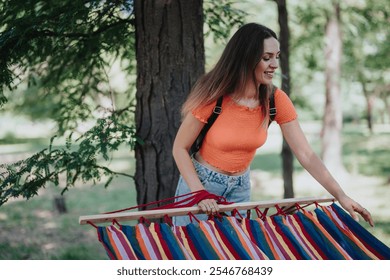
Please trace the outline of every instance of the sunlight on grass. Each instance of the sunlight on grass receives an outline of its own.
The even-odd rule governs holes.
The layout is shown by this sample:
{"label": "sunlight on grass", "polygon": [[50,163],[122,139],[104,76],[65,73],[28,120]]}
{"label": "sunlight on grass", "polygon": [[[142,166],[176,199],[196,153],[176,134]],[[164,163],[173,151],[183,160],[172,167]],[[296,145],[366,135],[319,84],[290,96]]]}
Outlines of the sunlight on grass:
{"label": "sunlight on grass", "polygon": [[53,204],[53,198],[59,195],[60,190],[54,187],[48,188],[38,196],[26,201],[12,201],[1,207],[2,212],[0,238],[0,259],[107,259],[106,253],[97,238],[96,230],[91,225],[78,225],[79,216],[94,214],[125,208],[136,205],[136,194],[133,182],[128,178],[118,177],[110,187],[106,189],[101,185],[92,186],[88,185],[80,185],[64,194],[68,213],[59,215],[55,210]]}

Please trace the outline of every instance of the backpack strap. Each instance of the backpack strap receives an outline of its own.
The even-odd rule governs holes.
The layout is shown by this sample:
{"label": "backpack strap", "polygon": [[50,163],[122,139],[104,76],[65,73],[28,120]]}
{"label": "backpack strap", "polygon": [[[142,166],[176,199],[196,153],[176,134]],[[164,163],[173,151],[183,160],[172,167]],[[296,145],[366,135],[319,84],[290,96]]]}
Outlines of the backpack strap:
{"label": "backpack strap", "polygon": [[190,151],[190,155],[194,155],[197,151],[198,152],[202,144],[204,138],[206,134],[217,118],[221,113],[222,111],[222,106],[223,96],[219,97],[213,110],[211,115],[209,117],[206,124],[203,127],[198,136],[191,147]]}
{"label": "backpack strap", "polygon": [[269,99],[269,122],[268,126],[270,126],[270,125],[275,118],[277,111],[275,104],[275,97],[274,99],[275,92],[277,88],[276,86],[273,86],[272,89]]}

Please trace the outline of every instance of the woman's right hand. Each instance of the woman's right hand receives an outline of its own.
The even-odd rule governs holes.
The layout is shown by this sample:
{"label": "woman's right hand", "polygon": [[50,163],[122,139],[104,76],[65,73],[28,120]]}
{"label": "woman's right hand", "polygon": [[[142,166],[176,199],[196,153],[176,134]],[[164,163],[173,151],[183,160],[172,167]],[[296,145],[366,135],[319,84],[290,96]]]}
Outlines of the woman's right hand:
{"label": "woman's right hand", "polygon": [[219,206],[216,201],[217,200],[211,199],[204,199],[198,203],[198,205],[201,209],[204,212],[208,215],[212,214],[213,215],[217,214],[219,211]]}

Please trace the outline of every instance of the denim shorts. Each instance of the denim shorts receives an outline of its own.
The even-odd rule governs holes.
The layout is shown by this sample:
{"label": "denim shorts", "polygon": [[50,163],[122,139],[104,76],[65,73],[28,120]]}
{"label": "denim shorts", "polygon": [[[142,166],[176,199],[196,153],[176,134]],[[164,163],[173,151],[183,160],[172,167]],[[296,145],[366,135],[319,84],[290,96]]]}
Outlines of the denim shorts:
{"label": "denim shorts", "polygon": [[[225,175],[210,169],[197,161],[196,159],[192,158],[195,169],[202,184],[207,191],[216,195],[225,197],[227,201],[237,203],[250,201],[250,195],[251,191],[250,182],[250,172],[249,168],[244,174],[235,176]],[[184,179],[180,176],[177,187],[175,196],[179,196],[191,192],[191,191]],[[172,220],[174,225],[179,226],[183,226],[189,224],[191,221],[190,217],[186,215],[187,216],[175,216]],[[205,214],[198,214],[194,216],[199,220],[207,220],[208,216]],[[243,215],[246,211],[239,211]],[[192,222],[197,223],[193,218]]]}

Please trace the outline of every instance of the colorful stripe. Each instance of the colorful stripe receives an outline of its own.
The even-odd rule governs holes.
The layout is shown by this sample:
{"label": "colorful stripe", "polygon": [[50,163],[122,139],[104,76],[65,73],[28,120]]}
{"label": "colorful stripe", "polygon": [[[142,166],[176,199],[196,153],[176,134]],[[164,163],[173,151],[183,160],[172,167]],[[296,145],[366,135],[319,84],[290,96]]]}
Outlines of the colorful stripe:
{"label": "colorful stripe", "polygon": [[274,260],[279,259],[279,258],[275,250],[272,245],[272,243],[269,236],[267,235],[265,230],[263,230],[261,225],[259,221],[253,220],[245,219],[241,222],[243,222],[243,228],[246,233],[257,246],[266,254],[269,259]]}
{"label": "colorful stripe", "polygon": [[252,258],[251,257],[247,250],[243,246],[243,244],[241,244],[240,238],[235,230],[234,226],[230,223],[228,218],[227,217],[223,217],[220,219],[215,219],[215,223],[220,235],[224,241],[224,242],[231,252],[236,253],[234,256],[236,259],[243,260],[249,260]]}
{"label": "colorful stripe", "polygon": [[217,253],[220,260],[224,260],[235,259],[233,255],[230,251],[228,247],[224,244],[223,240],[220,235],[218,231],[215,227],[215,225],[214,221],[203,221],[198,224],[203,232],[216,253]]}
{"label": "colorful stripe", "polygon": [[285,243],[289,248],[290,250],[294,255],[296,259],[307,260],[312,258],[310,256],[304,247],[302,247],[300,243],[295,236],[288,226],[284,223],[286,223],[286,218],[283,216],[274,216],[273,219],[274,225],[275,223],[275,228],[283,239]]}
{"label": "colorful stripe", "polygon": [[199,259],[198,257],[197,259],[197,254],[196,249],[194,253],[192,249],[194,247],[189,243],[193,243],[189,240],[188,240],[186,232],[185,227],[172,226],[172,230],[174,234],[177,238],[179,243],[187,254],[192,260]]}
{"label": "colorful stripe", "polygon": [[365,260],[390,259],[390,249],[353,219],[341,208],[335,204],[328,206],[321,206],[311,211],[300,208],[295,214],[266,216],[261,218],[253,219],[244,218],[240,219],[230,216],[226,216],[185,226],[170,226],[165,223],[153,223],[146,225],[142,223],[132,226],[115,224],[103,227],[96,227],[98,239],[106,251],[109,259],[128,260],[263,260],[326,259],[338,260],[353,259]]}
{"label": "colorful stripe", "polygon": [[111,260],[113,260],[117,259],[114,253],[116,252],[111,248],[116,244],[111,244],[107,234],[107,228],[105,227],[100,226],[98,227],[97,228],[97,233],[99,242],[101,242],[108,256]]}
{"label": "colorful stripe", "polygon": [[347,253],[333,238],[322,226],[318,221],[316,221],[312,214],[307,212],[306,210],[300,210],[302,211],[293,215],[297,215],[300,220],[307,231],[312,237],[317,245],[321,248],[323,253],[325,254],[327,259],[338,260],[352,259]]}
{"label": "colorful stripe", "polygon": [[323,259],[321,255],[312,244],[308,238],[306,238],[306,234],[304,234],[303,230],[295,218],[295,216],[289,215],[288,215],[284,221],[286,225],[290,228],[291,233],[295,236],[297,241],[299,242],[301,246],[306,252],[310,257],[310,259],[316,260],[320,260]]}
{"label": "colorful stripe", "polygon": [[364,260],[371,259],[364,250],[363,250],[355,243],[348,237],[348,235],[338,228],[326,214],[318,209],[315,209],[314,211],[318,220],[337,242],[353,259]]}
{"label": "colorful stripe", "polygon": [[205,260],[215,260],[219,259],[217,252],[214,251],[212,246],[205,235],[202,231],[199,226],[195,226],[193,223],[190,224],[186,226],[188,233],[189,237],[192,241],[200,256],[200,259]]}
{"label": "colorful stripe", "polygon": [[282,259],[286,259],[293,260],[297,259],[296,255],[293,251],[290,245],[286,243],[285,236],[284,237],[278,229],[278,225],[275,221],[275,217],[266,217],[265,219],[267,222],[266,228],[270,234],[274,243],[275,244],[276,244],[278,248],[282,255]]}
{"label": "colorful stripe", "polygon": [[[332,208],[328,208],[324,207],[323,210],[329,217],[337,228],[342,232],[351,243],[354,243],[354,247],[355,246],[361,250],[371,259],[380,259],[380,256],[374,256],[376,255],[371,252],[375,251],[371,248],[370,244],[363,244],[360,239],[356,237],[354,233],[345,225],[339,217],[336,212],[332,211]],[[355,254],[359,252],[354,251]]]}
{"label": "colorful stripe", "polygon": [[122,231],[126,236],[132,246],[133,249],[137,257],[137,259],[141,260],[145,260],[146,259],[142,252],[141,247],[140,249],[139,243],[136,237],[136,229],[134,226],[122,225],[121,227]]}
{"label": "colorful stripe", "polygon": [[162,257],[158,249],[158,246],[153,238],[153,237],[148,227],[143,224],[139,224],[135,226],[136,228],[136,238],[140,246],[141,250],[143,254],[147,260],[160,260],[163,258]]}
{"label": "colorful stripe", "polygon": [[388,247],[357,222],[348,214],[335,203],[328,207],[329,212],[335,213],[335,215],[332,214],[332,217],[337,216],[340,220],[352,235],[356,237],[356,239],[360,241],[360,243],[356,242],[357,244],[363,246],[360,248],[365,248],[379,259],[388,260],[390,259],[390,248]]}
{"label": "colorful stripe", "polygon": [[160,239],[164,240],[169,251],[171,256],[171,259],[176,260],[186,260],[191,259],[189,255],[190,254],[187,254],[183,247],[179,242],[177,238],[173,233],[171,229],[167,224],[163,223],[164,224],[159,224],[159,228],[160,236],[159,234]]}
{"label": "colorful stripe", "polygon": [[265,253],[261,251],[256,244],[252,242],[248,235],[246,235],[240,224],[236,218],[232,217],[228,217],[226,218],[234,230],[240,242],[242,249],[243,247],[250,256],[250,259],[267,260],[268,260],[268,258],[265,254]]}
{"label": "colorful stripe", "polygon": [[103,243],[105,249],[111,260],[112,259],[120,259],[118,260],[127,259],[135,260],[139,258],[137,258],[132,246],[125,235],[121,230],[112,225],[105,227],[98,227],[99,240]]}

